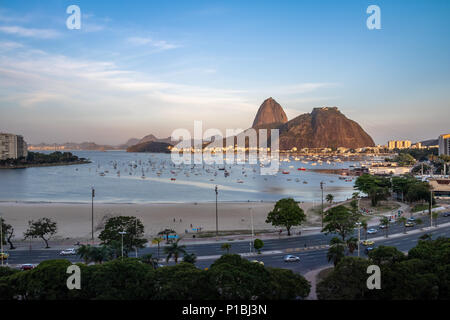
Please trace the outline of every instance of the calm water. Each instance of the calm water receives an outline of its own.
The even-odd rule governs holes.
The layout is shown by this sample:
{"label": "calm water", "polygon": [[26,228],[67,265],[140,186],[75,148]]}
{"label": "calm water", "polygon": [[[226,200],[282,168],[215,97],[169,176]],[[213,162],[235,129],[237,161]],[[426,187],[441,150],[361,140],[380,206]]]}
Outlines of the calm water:
{"label": "calm water", "polygon": [[[93,160],[91,164],[68,166],[33,168],[10,170],[0,170],[0,201],[55,202],[90,202],[92,185],[96,190],[95,202],[116,203],[176,202],[206,202],[215,201],[214,186],[219,185],[219,201],[275,201],[288,196],[300,201],[319,201],[321,196],[320,181],[325,181],[325,194],[332,193],[336,200],[347,199],[353,192],[353,183],[338,179],[337,175],[321,174],[310,171],[297,171],[298,167],[313,168],[344,168],[354,163],[349,162],[326,164],[312,166],[312,160],[306,164],[295,160],[280,163],[280,170],[288,170],[291,174],[278,174],[274,176],[260,176],[258,165],[227,165],[226,169],[231,173],[228,177],[224,177],[224,171],[218,170],[219,165],[198,165],[194,167],[190,165],[176,167],[171,163],[169,154],[128,153],[123,151],[100,152],[94,151],[73,151],[75,155]],[[120,170],[120,176],[116,173]],[[103,172],[104,176],[99,175]]]}

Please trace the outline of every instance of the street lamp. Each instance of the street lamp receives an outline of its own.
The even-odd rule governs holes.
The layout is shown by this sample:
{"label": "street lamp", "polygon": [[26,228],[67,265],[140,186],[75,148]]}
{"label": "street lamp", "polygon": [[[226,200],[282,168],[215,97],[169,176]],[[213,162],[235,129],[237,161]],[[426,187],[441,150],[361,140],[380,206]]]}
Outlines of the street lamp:
{"label": "street lamp", "polygon": [[361,222],[357,222],[356,224],[358,227],[358,258],[360,255],[360,232]]}
{"label": "street lamp", "polygon": [[2,267],[4,265],[4,261],[3,242],[3,219],[4,218],[0,217],[0,254],[2,255],[1,258],[1,263]]}
{"label": "street lamp", "polygon": [[254,230],[253,217],[253,213],[251,209],[253,208],[249,207],[250,214],[251,218],[251,239],[250,248],[250,252],[251,254],[253,250],[252,247],[254,239]]}
{"label": "street lamp", "polygon": [[218,187],[216,184],[215,188],[216,200],[216,242],[218,239],[218,202],[217,204],[218,198]]}
{"label": "street lamp", "polygon": [[433,220],[432,216],[432,212],[433,198],[433,191],[431,187],[430,189],[430,203],[429,207],[430,221],[430,229],[432,226]]}
{"label": "street lamp", "polygon": [[94,203],[95,191],[94,187],[92,187],[91,200],[91,235],[92,245],[94,245]]}
{"label": "street lamp", "polygon": [[123,249],[123,237],[126,233],[125,231],[122,231],[118,233],[121,234],[122,238],[121,236],[122,239],[121,244],[121,257],[123,261],[124,250]]}
{"label": "street lamp", "polygon": [[321,202],[321,224],[323,230],[323,217],[324,213],[323,196],[323,188],[324,182],[322,181],[321,180],[320,185],[322,195]]}

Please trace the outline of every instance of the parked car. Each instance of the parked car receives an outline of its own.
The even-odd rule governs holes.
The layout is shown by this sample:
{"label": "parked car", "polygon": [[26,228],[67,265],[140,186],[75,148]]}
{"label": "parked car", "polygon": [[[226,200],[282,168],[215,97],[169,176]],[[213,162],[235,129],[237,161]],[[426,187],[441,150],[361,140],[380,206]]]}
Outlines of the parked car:
{"label": "parked car", "polygon": [[409,217],[411,218],[408,218],[409,223],[410,222],[414,222],[416,219],[413,217]]}
{"label": "parked car", "polygon": [[380,224],[379,229],[384,229],[388,227],[385,225],[381,225]]}
{"label": "parked car", "polygon": [[414,227],[414,223],[410,222],[407,222],[405,225],[405,227]]}
{"label": "parked car", "polygon": [[449,217],[450,216],[450,212],[444,212],[443,215],[443,217]]}
{"label": "parked car", "polygon": [[371,247],[368,247],[367,248],[366,247],[364,251],[366,255],[375,248]]}
{"label": "parked car", "polygon": [[367,230],[368,235],[369,234],[373,234],[377,233],[378,230],[374,228],[371,228]]}
{"label": "parked car", "polygon": [[20,268],[20,269],[25,271],[26,270],[31,270],[35,268],[37,266],[33,264],[22,264]]}
{"label": "parked car", "polygon": [[291,255],[287,255],[283,257],[285,263],[286,262],[299,262],[300,260],[301,259],[297,256]]}
{"label": "parked car", "polygon": [[59,255],[65,256],[70,255],[76,255],[76,250],[73,248],[68,248],[70,249],[65,249],[61,251],[60,251]]}
{"label": "parked car", "polygon": [[374,243],[374,241],[370,240],[365,240],[361,242],[362,245],[367,246],[372,246]]}

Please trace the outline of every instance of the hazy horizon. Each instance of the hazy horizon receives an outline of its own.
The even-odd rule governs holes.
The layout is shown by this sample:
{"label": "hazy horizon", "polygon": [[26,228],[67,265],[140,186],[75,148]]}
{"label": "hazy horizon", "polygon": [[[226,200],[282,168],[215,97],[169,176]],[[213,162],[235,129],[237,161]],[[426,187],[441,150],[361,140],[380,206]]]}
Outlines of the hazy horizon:
{"label": "hazy horizon", "polygon": [[[357,121],[378,145],[393,139],[407,139],[413,142],[437,138],[440,134],[449,132],[450,88],[450,38],[449,1],[357,1],[285,1],[280,3],[229,1],[162,2],[144,1],[111,2],[93,1],[52,1],[21,0],[0,4],[0,132],[21,133],[29,144],[45,143],[90,142],[113,145],[124,143],[131,138],[141,138],[149,134],[162,138],[168,137],[175,128],[192,129],[194,120],[202,120],[204,129],[249,128],[261,103],[271,96],[284,108],[289,120],[316,107],[336,106],[350,119]],[[366,28],[367,6],[375,4],[381,8],[382,30],[370,30]],[[69,30],[66,26],[66,8],[74,3],[81,8],[81,30]]]}

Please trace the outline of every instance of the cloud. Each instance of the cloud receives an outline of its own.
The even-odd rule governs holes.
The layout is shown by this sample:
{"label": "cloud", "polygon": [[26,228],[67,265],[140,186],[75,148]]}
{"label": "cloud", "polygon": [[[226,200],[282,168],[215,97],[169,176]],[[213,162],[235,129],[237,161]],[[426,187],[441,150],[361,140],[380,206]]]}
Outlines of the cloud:
{"label": "cloud", "polygon": [[174,49],[179,47],[181,46],[162,40],[155,40],[149,37],[130,37],[126,40],[130,43],[137,46],[142,46],[146,45],[162,50],[167,50]]}
{"label": "cloud", "polygon": [[60,33],[54,30],[50,29],[25,28],[20,26],[0,26],[0,32],[19,36],[24,37],[28,37],[42,39],[48,39],[55,38],[60,36]]}
{"label": "cloud", "polygon": [[5,42],[0,42],[0,50],[9,50],[13,49],[22,48],[23,46],[23,44],[17,42],[9,41],[3,41]]}

